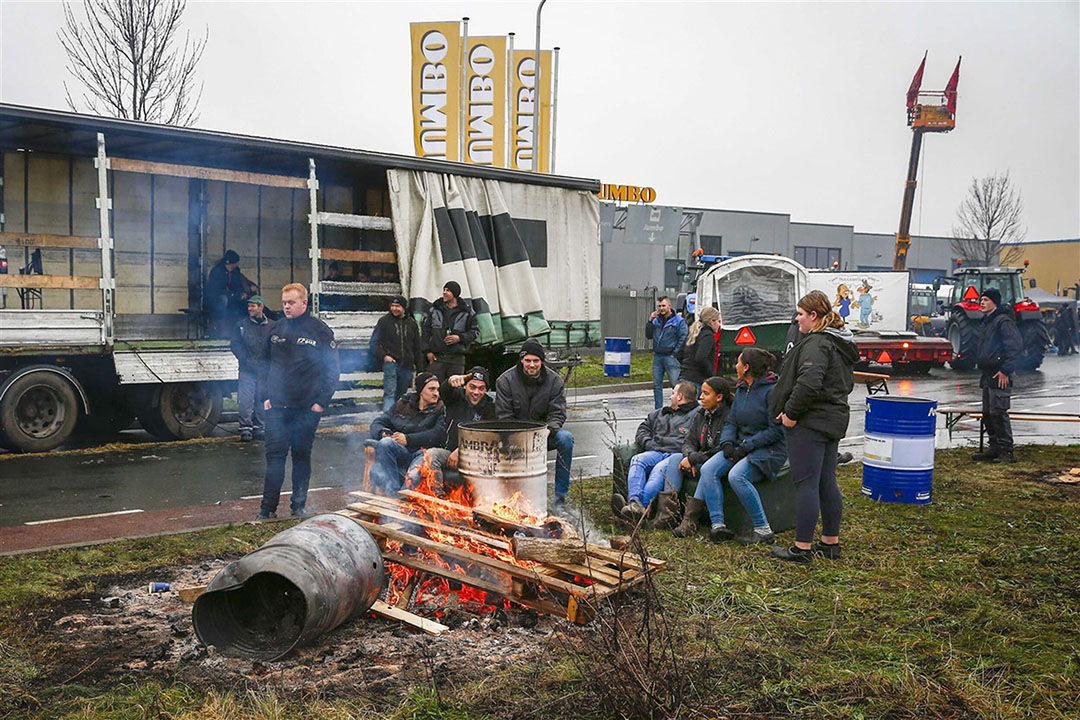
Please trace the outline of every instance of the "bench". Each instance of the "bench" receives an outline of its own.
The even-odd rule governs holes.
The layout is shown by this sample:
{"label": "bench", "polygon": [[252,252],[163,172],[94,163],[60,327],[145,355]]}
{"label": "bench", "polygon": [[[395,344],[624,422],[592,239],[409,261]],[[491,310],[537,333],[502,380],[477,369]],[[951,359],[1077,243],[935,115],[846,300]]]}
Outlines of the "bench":
{"label": "bench", "polygon": [[856,371],[853,373],[855,382],[860,382],[866,385],[868,395],[885,394],[889,393],[887,382],[890,376],[885,374]]}
{"label": "bench", "polygon": [[[771,527],[776,533],[791,529],[795,526],[796,493],[789,466],[786,462],[775,476],[755,483]],[[752,530],[752,523],[744,508],[725,478],[722,482],[724,490],[724,515],[726,525],[739,535],[749,535]],[[628,491],[627,475],[632,456],[641,451],[635,443],[626,443],[612,447],[613,463],[612,479],[614,492],[625,498]],[[683,495],[692,495],[698,481],[686,474],[684,480]],[[619,509],[615,509],[613,503],[612,507],[617,515]]]}
{"label": "bench", "polygon": [[[937,414],[945,416],[950,443],[953,438],[953,431],[958,422],[966,417],[980,420],[979,439],[979,448],[981,452],[984,448],[985,425],[981,407],[950,407],[938,407]],[[1055,422],[1069,422],[1080,423],[1080,413],[1053,413],[1019,411],[1007,413],[1010,421]]]}

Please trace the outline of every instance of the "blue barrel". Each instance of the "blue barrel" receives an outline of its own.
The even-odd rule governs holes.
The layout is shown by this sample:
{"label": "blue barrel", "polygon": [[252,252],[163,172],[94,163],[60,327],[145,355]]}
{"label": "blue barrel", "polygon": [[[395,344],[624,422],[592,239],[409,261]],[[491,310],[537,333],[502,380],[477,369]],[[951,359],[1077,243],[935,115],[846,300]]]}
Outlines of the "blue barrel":
{"label": "blue barrel", "polygon": [[620,378],[626,378],[630,376],[631,356],[631,338],[610,337],[605,339],[604,372],[605,377]]}
{"label": "blue barrel", "polygon": [[924,398],[889,395],[867,397],[865,420],[865,434],[862,493],[877,501],[927,505],[931,500],[934,461],[937,401]]}

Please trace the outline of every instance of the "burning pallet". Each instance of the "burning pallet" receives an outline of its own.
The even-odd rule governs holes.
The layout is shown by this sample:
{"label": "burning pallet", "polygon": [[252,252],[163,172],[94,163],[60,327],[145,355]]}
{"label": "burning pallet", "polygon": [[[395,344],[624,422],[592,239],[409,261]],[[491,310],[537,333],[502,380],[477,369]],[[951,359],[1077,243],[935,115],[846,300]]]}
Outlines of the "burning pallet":
{"label": "burning pallet", "polygon": [[500,601],[507,608],[514,604],[584,624],[594,617],[598,602],[634,586],[665,567],[664,560],[641,557],[628,549],[618,550],[583,541],[568,523],[553,517],[541,518],[521,509],[514,499],[480,508],[405,489],[395,498],[364,492],[350,493],[359,500],[338,513],[357,521],[377,539],[392,580],[386,603],[406,609],[436,580],[435,587],[448,592],[452,584],[461,586],[465,594],[491,606]]}

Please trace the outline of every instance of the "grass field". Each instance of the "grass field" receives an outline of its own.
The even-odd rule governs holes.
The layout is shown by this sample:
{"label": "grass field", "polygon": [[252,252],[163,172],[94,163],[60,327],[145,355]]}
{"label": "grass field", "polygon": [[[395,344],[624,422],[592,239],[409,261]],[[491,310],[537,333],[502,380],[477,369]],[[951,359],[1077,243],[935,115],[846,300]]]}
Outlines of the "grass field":
{"label": "grass field", "polygon": [[612,378],[604,376],[603,355],[586,355],[582,357],[583,364],[575,368],[570,378],[569,387],[584,387],[639,382],[652,382],[652,354],[644,351],[632,353],[631,360],[631,372],[629,378]]}
{"label": "grass field", "polygon": [[[765,549],[711,544],[702,536],[682,541],[665,532],[646,531],[640,536],[651,555],[668,559],[668,571],[657,576],[655,591],[638,591],[620,606],[605,608],[590,627],[559,631],[544,659],[471,682],[442,681],[437,688],[421,678],[398,697],[302,697],[276,692],[271,681],[249,688],[206,688],[120,676],[94,682],[55,676],[55,658],[65,650],[41,639],[55,608],[101,589],[118,578],[212,557],[238,557],[254,548],[285,525],[232,527],[180,536],[118,542],[92,548],[4,558],[0,564],[0,716],[96,718],[406,718],[529,717],[1062,718],[1080,718],[1080,487],[1048,484],[1047,476],[1080,465],[1080,447],[1023,447],[1014,466],[974,466],[963,451],[938,452],[933,504],[916,507],[874,503],[861,496],[858,465],[843,467],[841,484],[846,504],[843,559],[799,568],[770,559]],[[608,519],[606,479],[580,482],[580,495],[593,518]]]}

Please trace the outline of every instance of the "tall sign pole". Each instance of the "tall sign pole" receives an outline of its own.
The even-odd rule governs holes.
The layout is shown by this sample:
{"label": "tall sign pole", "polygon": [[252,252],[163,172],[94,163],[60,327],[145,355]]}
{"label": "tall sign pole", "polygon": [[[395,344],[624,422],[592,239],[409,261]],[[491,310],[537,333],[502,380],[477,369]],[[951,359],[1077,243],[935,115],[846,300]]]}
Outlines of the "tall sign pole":
{"label": "tall sign pole", "polygon": [[511,110],[513,99],[514,76],[516,72],[514,60],[514,45],[515,33],[511,31],[508,35],[508,46],[506,82],[507,114],[505,151],[502,167],[508,168],[513,167],[512,162],[514,135],[514,114]]}
{"label": "tall sign pole", "polygon": [[558,93],[559,65],[559,56],[560,48],[556,46],[553,50],[553,91],[552,106],[551,129],[551,145],[549,171],[555,174],[557,123]]}
{"label": "tall sign pole", "polygon": [[534,53],[534,109],[532,121],[533,127],[532,137],[533,147],[531,168],[532,172],[539,172],[539,152],[540,146],[539,137],[539,117],[541,104],[540,97],[540,83],[541,73],[540,64],[541,20],[541,12],[547,0],[540,0],[537,8],[536,19],[536,27]]}
{"label": "tall sign pole", "polygon": [[460,115],[458,139],[458,161],[466,162],[465,147],[465,140],[468,130],[468,114],[466,89],[468,45],[468,27],[469,17],[462,17],[463,35],[461,42],[459,83],[460,87],[459,93]]}

